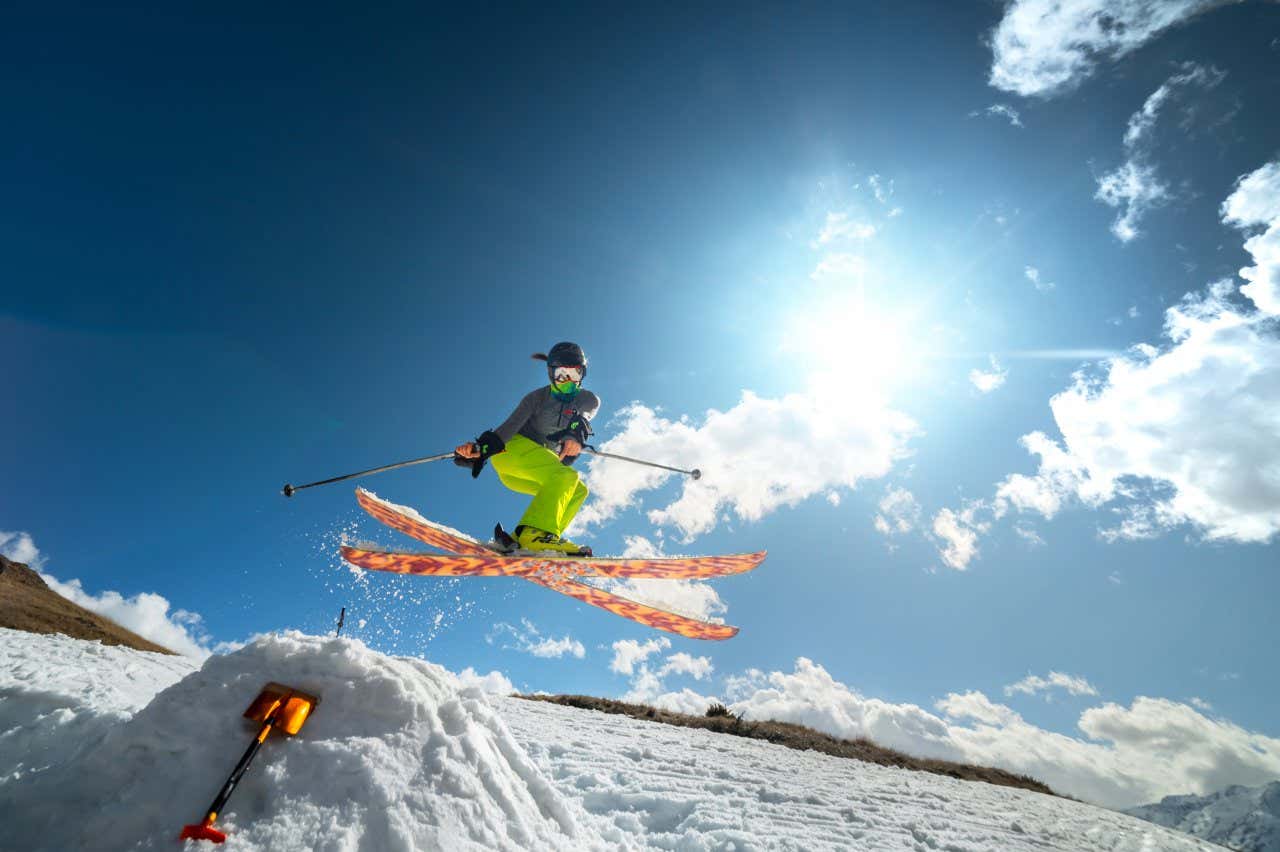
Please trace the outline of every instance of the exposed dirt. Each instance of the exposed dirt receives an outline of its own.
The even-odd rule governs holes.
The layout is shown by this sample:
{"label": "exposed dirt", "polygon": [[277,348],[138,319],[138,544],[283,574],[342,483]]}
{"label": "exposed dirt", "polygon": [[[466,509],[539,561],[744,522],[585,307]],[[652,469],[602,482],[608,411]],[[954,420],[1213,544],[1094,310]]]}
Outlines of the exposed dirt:
{"label": "exposed dirt", "polygon": [[0,556],[0,627],[45,634],[57,633],[80,639],[97,640],[110,645],[121,645],[145,651],[173,654],[170,650],[145,639],[102,616],[85,609],[51,590],[40,576],[26,565]]}

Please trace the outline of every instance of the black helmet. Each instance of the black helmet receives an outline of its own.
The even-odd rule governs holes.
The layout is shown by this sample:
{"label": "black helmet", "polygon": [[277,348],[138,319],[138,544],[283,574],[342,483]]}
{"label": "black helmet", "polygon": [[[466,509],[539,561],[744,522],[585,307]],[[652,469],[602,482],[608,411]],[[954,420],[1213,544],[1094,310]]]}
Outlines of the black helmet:
{"label": "black helmet", "polygon": [[538,360],[546,360],[549,373],[553,373],[556,367],[570,367],[577,366],[582,367],[584,376],[588,365],[587,357],[581,347],[575,343],[563,341],[554,345],[546,355],[539,353],[532,356]]}

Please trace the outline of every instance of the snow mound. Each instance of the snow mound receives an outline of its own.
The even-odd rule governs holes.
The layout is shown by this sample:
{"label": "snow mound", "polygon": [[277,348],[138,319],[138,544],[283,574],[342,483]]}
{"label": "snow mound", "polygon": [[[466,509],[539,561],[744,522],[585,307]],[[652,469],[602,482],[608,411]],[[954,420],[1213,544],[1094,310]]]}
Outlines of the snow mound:
{"label": "snow mound", "polygon": [[[0,826],[22,849],[56,850],[100,848],[174,848],[180,826],[198,820],[254,734],[255,726],[240,715],[266,682],[275,680],[322,697],[319,705],[297,738],[274,736],[264,746],[216,824],[231,835],[226,850],[330,849],[353,850],[587,848],[604,844],[579,824],[580,809],[570,806],[528,758],[480,691],[463,688],[449,671],[422,660],[384,656],[355,640],[287,633],[262,637],[233,654],[210,657],[201,668],[164,690],[128,721],[119,721],[125,708],[103,706],[101,716],[111,718],[92,742],[55,765],[0,779]],[[31,696],[14,688],[10,699],[21,705]]]}

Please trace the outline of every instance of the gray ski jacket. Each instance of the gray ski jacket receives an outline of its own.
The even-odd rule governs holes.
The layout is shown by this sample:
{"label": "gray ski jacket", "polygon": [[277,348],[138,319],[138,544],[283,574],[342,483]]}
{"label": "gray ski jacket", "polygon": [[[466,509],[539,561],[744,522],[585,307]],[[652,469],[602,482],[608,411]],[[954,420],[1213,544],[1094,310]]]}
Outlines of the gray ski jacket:
{"label": "gray ski jacket", "polygon": [[506,443],[519,434],[555,451],[559,451],[558,442],[549,441],[548,436],[564,429],[578,416],[590,423],[599,408],[601,400],[592,392],[581,388],[572,401],[564,402],[555,399],[549,386],[543,386],[526,394],[509,417],[493,431]]}

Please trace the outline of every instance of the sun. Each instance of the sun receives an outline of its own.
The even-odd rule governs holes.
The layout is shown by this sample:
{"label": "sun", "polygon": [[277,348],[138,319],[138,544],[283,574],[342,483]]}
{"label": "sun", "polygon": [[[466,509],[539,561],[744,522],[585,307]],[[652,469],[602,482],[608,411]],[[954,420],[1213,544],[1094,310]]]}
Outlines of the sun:
{"label": "sun", "polygon": [[785,323],[780,348],[784,356],[802,358],[811,382],[829,388],[841,386],[886,397],[894,395],[894,391],[917,378],[921,368],[920,347],[913,339],[907,324],[909,318],[869,300],[861,294],[841,294],[827,296],[806,304],[803,309],[794,311]]}

